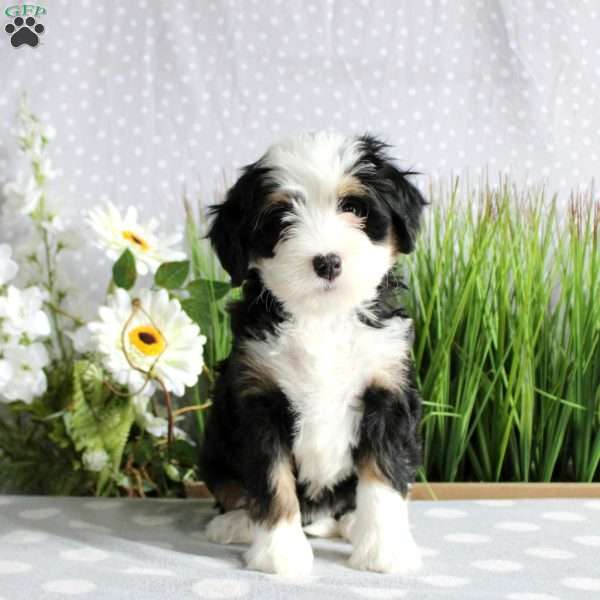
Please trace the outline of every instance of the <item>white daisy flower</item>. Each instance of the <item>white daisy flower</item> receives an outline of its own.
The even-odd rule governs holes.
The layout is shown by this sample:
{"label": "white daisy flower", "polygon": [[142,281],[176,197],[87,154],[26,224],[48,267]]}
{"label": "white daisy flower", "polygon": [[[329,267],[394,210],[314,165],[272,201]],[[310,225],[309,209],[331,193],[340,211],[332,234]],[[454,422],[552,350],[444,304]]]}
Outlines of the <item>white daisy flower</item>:
{"label": "white daisy flower", "polygon": [[10,246],[6,244],[0,244],[0,287],[13,279],[18,270],[18,266],[16,262],[11,259],[12,254],[12,250]]}
{"label": "white daisy flower", "polygon": [[36,397],[46,392],[47,382],[43,368],[49,364],[48,354],[44,345],[40,343],[34,343],[26,346],[13,346],[4,350],[4,359],[0,359],[0,371],[10,372],[11,377],[4,385],[2,389],[2,396],[9,401],[19,400],[29,403]]}
{"label": "white daisy flower", "polygon": [[155,232],[159,222],[153,218],[146,226],[137,222],[137,210],[133,207],[129,207],[123,215],[112,203],[108,203],[105,209],[96,207],[88,213],[86,220],[98,237],[96,245],[105,250],[108,257],[112,260],[116,260],[126,248],[132,251],[136,259],[137,270],[140,275],[146,274],[149,270],[154,273],[160,264],[165,262],[181,260],[185,258],[185,253],[171,248],[181,240],[181,234],[177,233],[169,236],[159,237]]}
{"label": "white daisy flower", "polygon": [[4,206],[4,212],[10,214],[17,213],[23,215],[30,215],[38,206],[42,193],[33,176],[29,176],[21,174],[16,181],[10,182],[4,185],[3,192],[6,198],[6,202]]}
{"label": "white daisy flower", "polygon": [[[137,392],[142,389],[148,377],[160,379],[168,391],[177,396],[183,395],[186,386],[194,386],[203,367],[203,348],[206,338],[183,310],[178,300],[170,299],[166,290],[153,291],[144,290],[134,304],[126,291],[117,289],[107,305],[99,309],[100,320],[89,324],[98,351],[104,355],[106,367],[118,382]],[[155,389],[150,380],[144,391],[149,392]]]}

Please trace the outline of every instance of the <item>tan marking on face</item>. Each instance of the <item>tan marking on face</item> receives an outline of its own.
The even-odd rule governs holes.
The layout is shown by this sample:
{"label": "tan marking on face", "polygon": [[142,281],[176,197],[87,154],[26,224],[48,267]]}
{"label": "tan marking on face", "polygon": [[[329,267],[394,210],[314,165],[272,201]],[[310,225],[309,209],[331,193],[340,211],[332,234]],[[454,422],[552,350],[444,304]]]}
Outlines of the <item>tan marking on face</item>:
{"label": "tan marking on face", "polygon": [[401,255],[401,251],[398,245],[398,241],[391,228],[389,232],[384,241],[382,242],[390,247],[391,254],[395,260]]}
{"label": "tan marking on face", "polygon": [[349,196],[366,196],[367,192],[366,187],[362,184],[358,178],[352,175],[346,175],[341,178],[336,188],[336,194],[338,198],[341,198]]}

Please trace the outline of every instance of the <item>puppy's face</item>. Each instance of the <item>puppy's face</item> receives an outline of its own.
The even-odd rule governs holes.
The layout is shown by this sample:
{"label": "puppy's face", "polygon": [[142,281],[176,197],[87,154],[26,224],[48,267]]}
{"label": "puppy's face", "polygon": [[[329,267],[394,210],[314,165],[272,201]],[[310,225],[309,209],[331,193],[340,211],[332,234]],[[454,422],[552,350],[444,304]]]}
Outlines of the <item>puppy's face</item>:
{"label": "puppy's face", "polygon": [[249,268],[258,268],[265,285],[291,314],[300,315],[347,311],[365,304],[375,297],[377,287],[391,268],[398,254],[412,250],[424,199],[391,162],[385,151],[386,145],[371,137],[345,138],[329,133],[301,135],[274,146],[256,163],[247,167],[238,181],[229,191],[224,203],[213,208],[216,217],[209,235],[223,265],[230,275],[235,286],[241,284]]}

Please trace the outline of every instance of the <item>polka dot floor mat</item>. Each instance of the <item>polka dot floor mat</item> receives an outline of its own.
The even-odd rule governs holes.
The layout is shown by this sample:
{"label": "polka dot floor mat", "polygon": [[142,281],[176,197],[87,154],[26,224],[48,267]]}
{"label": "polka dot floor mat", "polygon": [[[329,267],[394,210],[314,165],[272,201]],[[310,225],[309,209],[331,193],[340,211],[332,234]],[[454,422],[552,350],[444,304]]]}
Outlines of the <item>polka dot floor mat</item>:
{"label": "polka dot floor mat", "polygon": [[83,597],[98,599],[215,599],[254,598],[262,600],[289,599],[426,599],[589,600],[600,598],[600,500],[562,500],[431,502],[412,502],[410,511],[415,537],[423,552],[425,566],[416,576],[386,576],[356,571],[346,566],[351,546],[341,540],[311,539],[316,559],[312,576],[292,581],[244,569],[242,560],[243,546],[220,546],[208,542],[202,529],[214,512],[206,501],[98,499],[0,496],[0,600],[38,600]]}

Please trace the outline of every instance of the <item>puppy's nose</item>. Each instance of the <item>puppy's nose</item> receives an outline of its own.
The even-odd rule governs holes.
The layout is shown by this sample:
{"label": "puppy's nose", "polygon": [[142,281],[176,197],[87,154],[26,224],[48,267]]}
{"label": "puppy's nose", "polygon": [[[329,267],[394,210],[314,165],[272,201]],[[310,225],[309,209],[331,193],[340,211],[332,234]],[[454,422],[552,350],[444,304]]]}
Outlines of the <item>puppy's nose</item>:
{"label": "puppy's nose", "polygon": [[342,268],[342,261],[339,255],[332,253],[325,255],[318,255],[313,258],[313,266],[316,274],[320,277],[331,281],[340,275]]}

